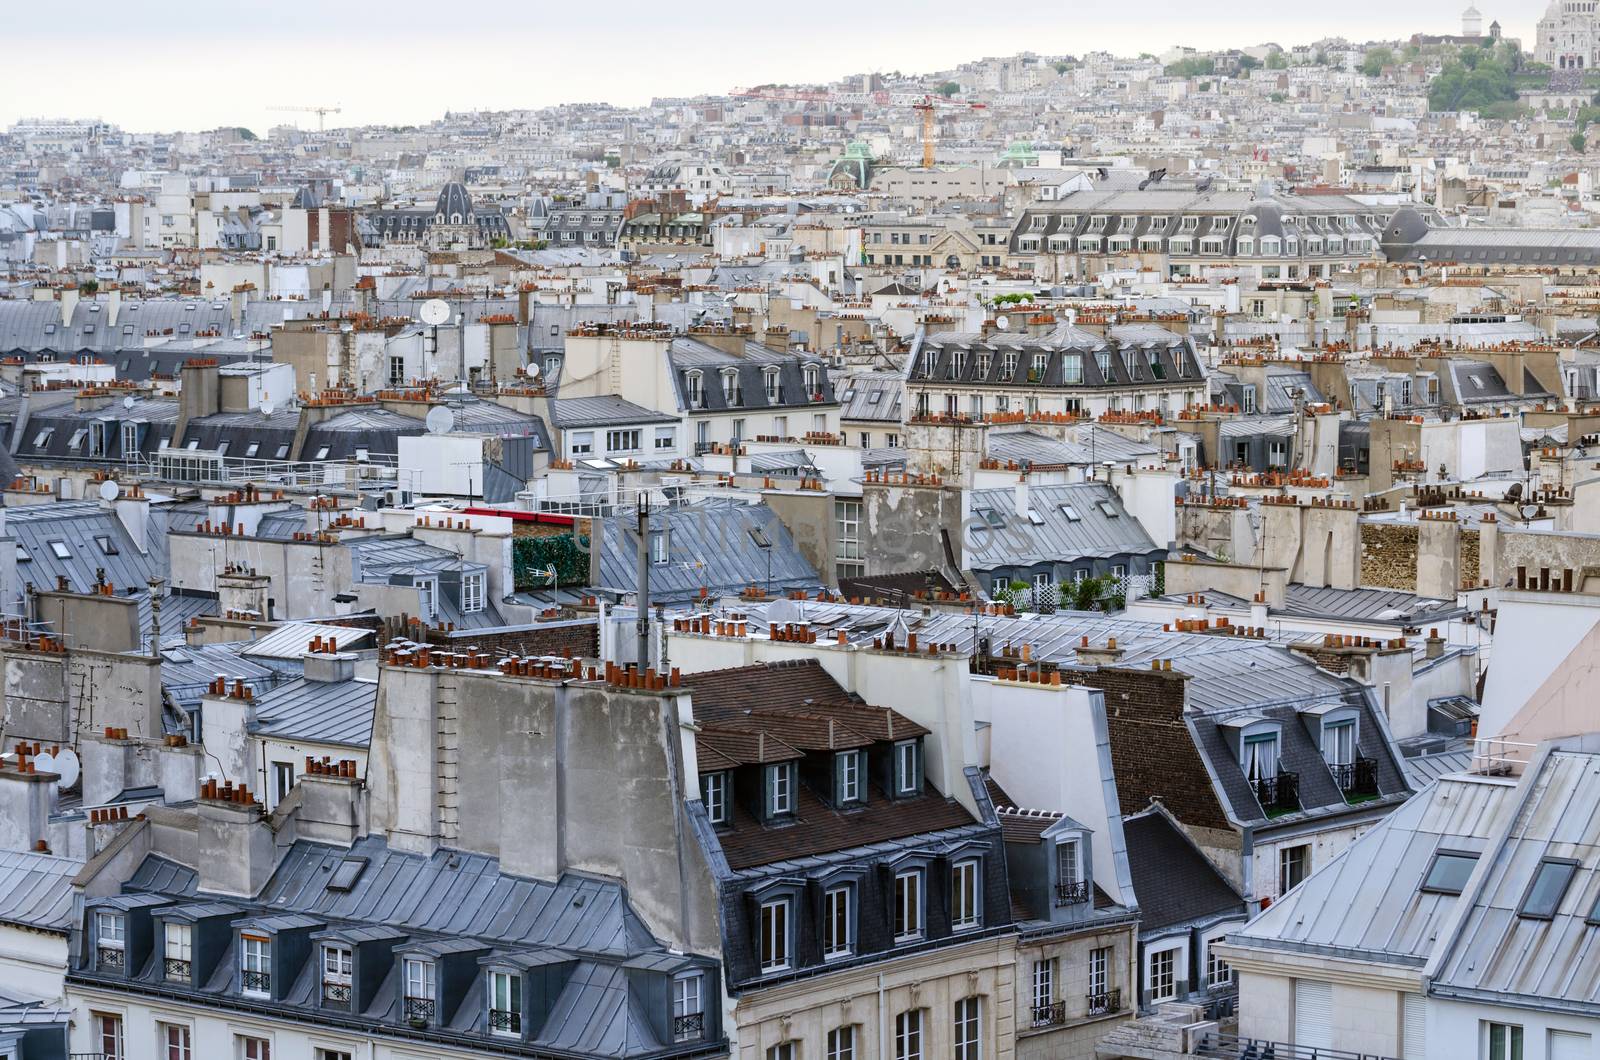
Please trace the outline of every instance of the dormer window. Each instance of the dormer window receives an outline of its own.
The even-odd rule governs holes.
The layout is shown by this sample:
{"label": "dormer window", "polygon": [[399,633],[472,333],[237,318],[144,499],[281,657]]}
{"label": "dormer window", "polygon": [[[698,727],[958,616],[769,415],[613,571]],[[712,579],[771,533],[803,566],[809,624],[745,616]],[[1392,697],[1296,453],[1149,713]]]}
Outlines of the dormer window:
{"label": "dormer window", "polygon": [[673,1042],[701,1041],[705,1033],[705,1007],[704,974],[699,971],[677,975],[673,982]]}
{"label": "dormer window", "polygon": [[352,1001],[353,954],[350,947],[342,944],[325,944],[322,949],[322,970],[321,991],[323,1004],[330,1007],[350,1009]]}
{"label": "dormer window", "polygon": [[738,372],[734,369],[728,369],[722,373],[722,386],[725,403],[731,407],[737,407],[742,405],[742,386]]}
{"label": "dormer window", "polygon": [[893,936],[896,943],[915,941],[923,936],[924,911],[923,904],[922,870],[904,870],[896,874],[894,884]]}
{"label": "dormer window", "polygon": [[851,750],[837,753],[835,757],[837,784],[837,801],[842,807],[863,802],[861,755],[858,751]]}
{"label": "dormer window", "polygon": [[894,749],[895,789],[897,795],[904,796],[915,795],[921,790],[922,778],[921,747],[916,740],[898,742]]}
{"label": "dormer window", "polygon": [[767,766],[767,809],[769,817],[778,817],[790,815],[794,812],[795,786],[795,766],[793,762],[783,762]]}
{"label": "dormer window", "polygon": [[759,964],[762,972],[774,972],[789,968],[791,898],[782,897],[762,902],[759,911]]}
{"label": "dormer window", "polygon": [[1247,779],[1253,782],[1276,778],[1278,770],[1279,736],[1277,732],[1247,735],[1242,744],[1241,766]]}
{"label": "dormer window", "polygon": [[807,393],[811,395],[818,395],[822,392],[821,383],[821,368],[814,364],[807,364],[803,370],[804,381]]}
{"label": "dormer window", "polygon": [[492,970],[489,974],[489,1006],[488,1021],[491,1034],[517,1038],[522,1032],[522,977],[514,973]]}
{"label": "dormer window", "polygon": [[981,893],[981,863],[976,857],[956,862],[952,869],[950,905],[951,909],[951,926],[954,931],[972,930],[981,926],[982,918]]}
{"label": "dormer window", "polygon": [[1056,904],[1060,906],[1078,904],[1088,900],[1089,890],[1085,872],[1082,839],[1075,835],[1057,839],[1055,843],[1056,863]]}
{"label": "dormer window", "polygon": [[436,971],[433,961],[415,958],[406,958],[403,963],[404,992],[403,1015],[408,1023],[431,1024],[437,1016]]}
{"label": "dormer window", "polygon": [[185,923],[167,922],[164,929],[164,951],[163,974],[166,980],[179,982],[188,982],[192,980],[192,926]]}
{"label": "dormer window", "polygon": [[126,921],[123,913],[103,911],[96,915],[96,950],[97,966],[102,970],[123,971],[126,967]]}
{"label": "dormer window", "polygon": [[830,888],[824,893],[823,912],[823,956],[825,960],[836,959],[852,955],[854,951],[853,889],[849,884]]}
{"label": "dormer window", "polygon": [[272,983],[271,966],[272,947],[271,940],[264,936],[245,934],[240,936],[240,952],[241,992],[248,996],[270,997]]}
{"label": "dormer window", "polygon": [[724,771],[706,773],[702,777],[702,799],[709,821],[714,825],[726,825],[729,820],[729,774]]}
{"label": "dormer window", "polygon": [[685,377],[690,407],[695,409],[704,408],[704,402],[703,375],[698,372],[688,372]]}
{"label": "dormer window", "polygon": [[778,404],[781,399],[781,379],[779,370],[775,368],[769,368],[763,372],[766,399],[769,404]]}
{"label": "dormer window", "polygon": [[1114,382],[1112,371],[1112,357],[1110,351],[1102,350],[1096,352],[1097,368],[1103,382]]}

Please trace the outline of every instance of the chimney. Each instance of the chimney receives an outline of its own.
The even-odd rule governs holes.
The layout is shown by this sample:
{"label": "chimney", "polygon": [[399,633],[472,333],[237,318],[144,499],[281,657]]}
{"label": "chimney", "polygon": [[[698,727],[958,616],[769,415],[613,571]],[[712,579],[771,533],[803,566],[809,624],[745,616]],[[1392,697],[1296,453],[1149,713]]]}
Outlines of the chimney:
{"label": "chimney", "polygon": [[72,327],[74,310],[82,297],[76,285],[60,288],[58,296],[62,325],[68,328]]}
{"label": "chimney", "polygon": [[323,651],[307,651],[302,656],[304,678],[308,681],[328,683],[349,681],[354,678],[356,657],[354,654]]}
{"label": "chimney", "polygon": [[0,850],[17,851],[34,850],[40,842],[48,839],[48,821],[57,804],[56,774],[34,771],[31,757],[24,757],[13,752],[5,762],[0,762]]}
{"label": "chimney", "polygon": [[1440,635],[1438,628],[1431,628],[1429,635],[1425,641],[1425,657],[1431,659],[1441,658],[1444,653],[1446,642]]}
{"label": "chimney", "polygon": [[1020,519],[1027,519],[1030,511],[1030,492],[1026,474],[1024,472],[1019,478],[1014,488],[1015,515]]}
{"label": "chimney", "polygon": [[235,789],[230,781],[224,787],[212,778],[205,783],[198,804],[197,862],[200,873],[199,889],[207,892],[255,898],[268,880],[275,866],[275,850],[272,830],[253,794],[243,787]]}
{"label": "chimney", "polygon": [[108,327],[116,326],[120,312],[121,291],[119,286],[113,285],[106,292],[105,301]]}

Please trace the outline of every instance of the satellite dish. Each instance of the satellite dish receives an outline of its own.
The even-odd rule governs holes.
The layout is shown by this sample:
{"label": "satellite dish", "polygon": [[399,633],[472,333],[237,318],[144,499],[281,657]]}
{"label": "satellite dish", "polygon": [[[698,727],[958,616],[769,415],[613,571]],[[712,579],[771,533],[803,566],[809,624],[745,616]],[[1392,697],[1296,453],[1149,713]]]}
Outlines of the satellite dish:
{"label": "satellite dish", "polygon": [[996,327],[1000,330],[1008,330],[1010,326],[1010,321],[1008,316],[1004,315],[999,315],[996,320]]}
{"label": "satellite dish", "polygon": [[531,362],[523,367],[524,374],[531,379],[537,378],[540,373],[540,368],[536,363]]}
{"label": "satellite dish", "polygon": [[77,784],[81,773],[81,765],[78,757],[72,749],[66,748],[53,757],[54,768],[50,771],[57,773],[59,777],[57,784],[58,790],[67,790]]}
{"label": "satellite dish", "polygon": [[122,404],[125,410],[131,410],[136,406],[136,400],[132,395],[124,397]]}
{"label": "satellite dish", "polygon": [[53,755],[47,751],[33,757],[34,766],[38,772],[47,773],[55,773],[58,768]]}
{"label": "satellite dish", "polygon": [[110,502],[115,501],[120,495],[120,486],[115,480],[106,480],[100,484],[98,491],[100,497],[103,501]]}
{"label": "satellite dish", "polygon": [[455,427],[455,416],[449,408],[442,406],[436,406],[427,414],[425,421],[428,432],[435,435],[442,435],[450,433]]}
{"label": "satellite dish", "polygon": [[768,604],[766,610],[766,618],[769,623],[780,625],[801,620],[804,616],[795,602],[787,599],[777,599]]}
{"label": "satellite dish", "polygon": [[419,316],[422,322],[431,326],[435,326],[445,323],[450,317],[450,308],[448,303],[441,299],[429,299],[420,307]]}
{"label": "satellite dish", "polygon": [[275,405],[273,401],[268,400],[261,403],[260,410],[263,415],[269,417],[275,412]]}

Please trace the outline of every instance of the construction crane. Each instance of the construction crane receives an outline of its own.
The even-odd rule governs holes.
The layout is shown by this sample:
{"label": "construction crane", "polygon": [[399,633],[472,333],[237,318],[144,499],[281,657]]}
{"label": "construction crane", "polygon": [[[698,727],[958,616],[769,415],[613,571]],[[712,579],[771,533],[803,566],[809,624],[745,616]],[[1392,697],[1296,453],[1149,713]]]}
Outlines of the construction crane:
{"label": "construction crane", "polygon": [[923,168],[932,169],[935,163],[934,122],[936,111],[941,108],[978,110],[986,108],[986,104],[980,102],[960,101],[937,99],[931,95],[925,95],[922,100],[912,105],[912,109],[919,112],[921,116],[923,155]]}
{"label": "construction crane", "polygon": [[341,113],[342,108],[337,106],[328,107],[314,106],[270,106],[268,110],[280,112],[314,113],[318,116],[319,124],[319,132],[325,131],[325,115],[330,114],[337,114]]}

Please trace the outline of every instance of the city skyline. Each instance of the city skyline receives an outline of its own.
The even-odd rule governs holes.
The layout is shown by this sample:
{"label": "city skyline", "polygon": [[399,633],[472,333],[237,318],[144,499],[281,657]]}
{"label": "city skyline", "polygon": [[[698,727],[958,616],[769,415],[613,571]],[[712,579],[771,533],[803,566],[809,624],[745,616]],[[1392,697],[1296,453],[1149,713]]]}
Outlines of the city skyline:
{"label": "city skyline", "polygon": [[[9,27],[14,46],[0,99],[0,126],[35,117],[99,118],[135,132],[189,131],[239,124],[259,133],[282,123],[314,128],[315,116],[272,110],[276,107],[338,106],[330,126],[425,124],[452,110],[509,110],[589,101],[640,107],[654,97],[725,93],[735,86],[771,82],[823,82],[868,71],[932,72],[989,56],[1031,51],[1046,54],[1163,52],[1178,43],[1199,48],[1248,47],[1270,42],[1289,46],[1331,36],[1365,40],[1459,31],[1461,0],[1433,0],[1400,8],[1367,0],[1342,5],[1336,13],[1286,10],[1254,0],[1236,5],[1227,22],[1199,17],[1177,0],[1155,0],[1139,19],[1096,20],[1091,30],[1065,19],[1058,26],[1006,4],[978,24],[953,0],[919,6],[915,22],[895,6],[851,11],[850,32],[829,36],[822,31],[838,22],[817,22],[817,37],[827,48],[774,50],[771,43],[795,32],[787,21],[720,0],[692,16],[633,1],[618,5],[610,28],[597,33],[582,10],[561,9],[520,21],[507,6],[504,18],[479,15],[469,24],[442,23],[435,8],[410,0],[391,6],[382,26],[302,3],[220,11],[188,0],[163,5],[162,18],[127,24],[126,7],[93,0],[79,11],[90,30],[73,38],[74,77],[61,77],[59,39],[42,23]],[[1501,21],[1506,35],[1529,41],[1539,9],[1524,3],[1504,12],[1489,4],[1483,18]],[[250,52],[269,68],[280,63],[291,76],[233,77]],[[486,65],[476,49],[493,49],[496,59]],[[353,40],[355,48],[314,42]]]}

